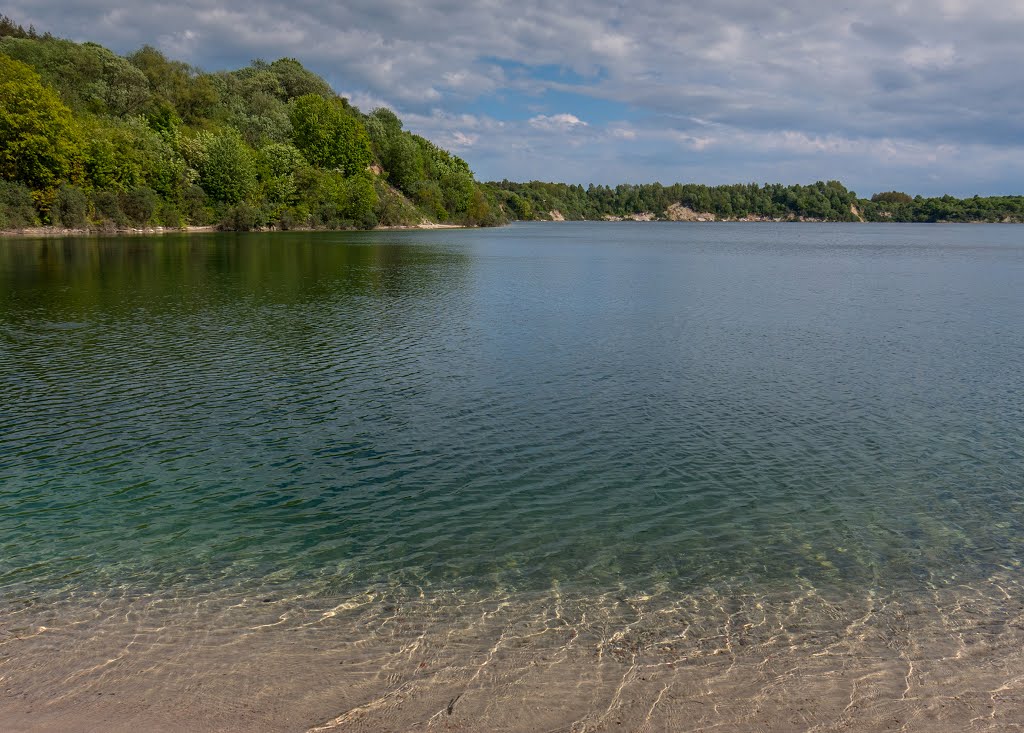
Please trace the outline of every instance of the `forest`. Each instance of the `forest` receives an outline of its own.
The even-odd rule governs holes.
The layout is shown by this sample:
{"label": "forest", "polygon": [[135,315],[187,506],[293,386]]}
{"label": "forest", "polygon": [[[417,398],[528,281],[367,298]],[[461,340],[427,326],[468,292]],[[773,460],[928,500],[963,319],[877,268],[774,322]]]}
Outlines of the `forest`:
{"label": "forest", "polygon": [[708,214],[716,220],[836,221],[910,222],[1024,222],[1024,196],[976,197],[961,199],[950,196],[927,198],[894,191],[878,193],[867,199],[860,198],[838,181],[818,182],[810,185],[746,184],[711,186],[696,184],[653,184],[606,186],[587,186],[542,182],[516,183],[505,180],[487,185],[503,193],[500,198],[511,217],[518,219],[549,219],[553,211],[568,220],[593,220],[611,218],[628,218],[647,213],[654,218],[674,218],[671,209],[679,205],[699,214]]}
{"label": "forest", "polygon": [[468,225],[494,225],[506,222],[493,190],[478,184],[466,161],[403,129],[402,121],[387,108],[364,114],[294,58],[258,61],[235,71],[206,73],[147,46],[123,58],[100,45],[59,39],[0,16],[0,230],[40,226],[106,229],[216,225],[223,229],[370,228],[380,225],[413,225],[425,220]]}
{"label": "forest", "polygon": [[26,28],[0,15],[0,231],[44,226],[102,230],[157,227],[214,226],[227,230],[364,228],[413,225],[426,221],[475,226],[501,225],[509,220],[595,220],[615,218],[818,221],[967,222],[1024,222],[1024,196],[926,198],[890,190],[863,200],[837,180],[798,185],[752,183],[716,186],[695,184],[579,185],[535,181],[479,183],[465,160],[408,131],[395,113],[383,107],[364,114],[296,59],[257,60],[242,69],[209,73],[146,46],[124,57],[94,43],[78,43]]}

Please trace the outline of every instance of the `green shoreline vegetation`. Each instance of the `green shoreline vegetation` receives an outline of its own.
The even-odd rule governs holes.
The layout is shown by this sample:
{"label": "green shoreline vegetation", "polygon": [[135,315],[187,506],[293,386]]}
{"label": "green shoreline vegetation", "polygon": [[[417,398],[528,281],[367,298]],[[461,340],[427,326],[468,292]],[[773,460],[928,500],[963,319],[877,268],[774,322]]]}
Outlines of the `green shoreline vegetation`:
{"label": "green shoreline vegetation", "polygon": [[0,16],[0,231],[44,226],[114,231],[125,228],[215,226],[225,229],[370,228],[377,226],[414,226],[426,221],[473,226],[506,222],[494,193],[475,181],[466,161],[403,129],[401,120],[386,108],[363,114],[295,59],[257,61],[237,71],[205,73],[147,46],[124,58],[95,43],[77,43],[28,30]]}
{"label": "green shoreline vegetation", "polygon": [[1024,196],[1000,196],[960,199],[949,195],[929,198],[893,191],[878,193],[867,199],[860,198],[838,181],[818,182],[810,185],[746,184],[711,186],[697,184],[590,186],[538,182],[516,183],[507,181],[487,184],[505,193],[508,198],[502,199],[513,218],[584,220],[619,219],[697,221],[957,222],[991,222],[1024,223]]}
{"label": "green shoreline vegetation", "polygon": [[55,229],[112,231],[149,228],[214,227],[230,230],[371,228],[420,225],[427,222],[489,227],[513,220],[592,220],[611,219],[668,220],[1024,222],[1024,196],[923,198],[892,191],[861,199],[836,180],[809,185],[749,184],[706,186],[697,184],[588,186],[554,183],[477,182],[465,160],[408,131],[394,112],[383,108],[364,114],[296,59],[258,60],[239,70],[210,73],[171,59],[148,45],[124,58],[95,43],[77,43],[27,29],[0,15],[0,232],[50,226]]}

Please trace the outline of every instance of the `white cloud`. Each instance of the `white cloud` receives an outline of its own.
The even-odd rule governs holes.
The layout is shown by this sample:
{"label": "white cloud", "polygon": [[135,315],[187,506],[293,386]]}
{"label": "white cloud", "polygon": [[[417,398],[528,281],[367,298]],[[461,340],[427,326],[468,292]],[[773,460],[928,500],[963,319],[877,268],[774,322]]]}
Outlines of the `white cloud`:
{"label": "white cloud", "polygon": [[569,131],[581,127],[585,127],[589,124],[570,113],[561,113],[553,115],[538,115],[529,119],[529,125],[534,128],[539,130],[554,131]]}
{"label": "white cloud", "polygon": [[452,138],[454,142],[453,147],[459,148],[472,147],[479,139],[479,135],[475,134],[467,134],[457,130],[452,133]]}

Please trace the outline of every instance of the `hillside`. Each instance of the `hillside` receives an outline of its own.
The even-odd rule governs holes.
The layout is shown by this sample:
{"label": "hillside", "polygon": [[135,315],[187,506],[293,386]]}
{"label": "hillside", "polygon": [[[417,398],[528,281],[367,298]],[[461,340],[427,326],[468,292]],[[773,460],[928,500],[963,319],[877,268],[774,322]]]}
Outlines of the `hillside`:
{"label": "hillside", "polygon": [[210,73],[168,58],[151,46],[124,57],[96,44],[73,42],[23,29],[8,18],[0,18],[0,230],[46,225],[74,228],[176,227],[214,225],[227,229],[364,228],[428,221],[491,226],[505,220],[493,192],[477,183],[466,161],[403,129],[402,121],[386,108],[365,114],[332,91],[326,81],[292,58],[255,62],[240,70]]}

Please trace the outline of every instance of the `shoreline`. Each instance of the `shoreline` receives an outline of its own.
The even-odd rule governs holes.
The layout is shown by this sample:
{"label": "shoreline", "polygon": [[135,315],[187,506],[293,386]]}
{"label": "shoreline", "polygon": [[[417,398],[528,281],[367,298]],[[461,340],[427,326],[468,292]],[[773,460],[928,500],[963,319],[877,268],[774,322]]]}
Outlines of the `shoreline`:
{"label": "shoreline", "polygon": [[[46,238],[159,236],[175,234],[324,232],[415,231],[482,228],[468,225],[427,222],[414,225],[382,225],[367,229],[332,229],[305,227],[287,229],[263,228],[244,231],[219,228],[215,225],[176,227],[121,228],[110,230],[99,228],[33,227],[29,228],[0,230],[0,239],[31,239]],[[744,219],[686,220],[622,217],[615,218],[568,220],[514,220],[495,228],[521,223],[613,223],[714,224],[894,224],[959,225],[1003,225],[1024,224],[1018,221],[946,221],[924,222],[862,221],[837,221],[806,219]]]}
{"label": "shoreline", "polygon": [[[309,227],[300,227],[288,229],[262,228],[245,231],[219,228],[215,225],[176,227],[119,228],[115,229],[89,228],[38,227],[0,230],[0,239],[66,238],[71,237],[113,237],[158,236],[173,234],[321,232],[415,231],[424,230],[469,229],[482,228],[476,226],[430,222],[425,222],[414,225],[382,225],[367,229],[332,229]],[[521,223],[611,223],[714,224],[894,224],[959,225],[1003,225],[1024,224],[1020,221],[951,221],[915,222],[873,221],[836,221],[812,219],[769,219],[765,218],[721,219],[701,219],[697,220],[630,217],[605,218],[601,219],[553,219],[512,220],[495,228]]]}
{"label": "shoreline", "polygon": [[[222,229],[215,225],[202,226],[125,228],[107,229],[100,227],[74,228],[54,227],[50,226],[0,230],[0,239],[84,237],[118,237],[141,236],[159,236],[172,234],[221,233],[249,233],[236,230]],[[292,232],[348,232],[459,229],[476,228],[465,225],[430,222],[422,222],[414,225],[382,225],[367,229],[330,229],[310,227],[299,227],[285,230],[273,228],[264,228],[248,230],[253,233]]]}

